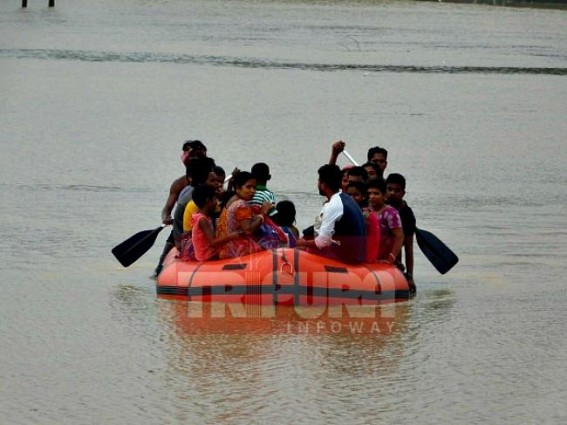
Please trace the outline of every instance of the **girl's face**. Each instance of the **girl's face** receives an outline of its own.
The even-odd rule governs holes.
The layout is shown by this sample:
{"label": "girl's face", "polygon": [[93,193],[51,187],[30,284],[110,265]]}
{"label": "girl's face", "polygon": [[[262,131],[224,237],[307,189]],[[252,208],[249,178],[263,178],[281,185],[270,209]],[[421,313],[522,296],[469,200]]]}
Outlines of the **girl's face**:
{"label": "girl's face", "polygon": [[256,180],[255,179],[251,179],[247,181],[246,182],[246,183],[240,187],[236,189],[237,196],[242,199],[246,201],[247,201],[251,200],[255,193]]}
{"label": "girl's face", "polygon": [[351,186],[347,188],[346,193],[353,198],[358,205],[362,204],[365,198],[364,194],[361,193],[360,190],[352,186]]}
{"label": "girl's face", "polygon": [[371,207],[375,210],[384,206],[384,196],[382,192],[376,188],[369,188],[367,192],[368,200],[369,203]]}

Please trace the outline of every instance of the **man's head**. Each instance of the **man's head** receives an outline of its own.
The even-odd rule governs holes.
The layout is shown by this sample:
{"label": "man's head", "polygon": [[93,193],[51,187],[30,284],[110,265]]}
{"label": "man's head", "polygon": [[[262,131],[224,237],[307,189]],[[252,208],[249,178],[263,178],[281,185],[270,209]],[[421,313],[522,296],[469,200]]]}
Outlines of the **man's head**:
{"label": "man's head", "polygon": [[329,198],[340,190],[341,187],[342,173],[339,167],[335,165],[326,164],[319,168],[318,173],[319,176],[318,181],[318,189],[320,194]]}
{"label": "man's head", "polygon": [[190,159],[186,167],[187,176],[191,178],[191,185],[194,187],[203,184],[210,178],[210,174],[214,171],[215,163],[212,158],[204,157],[195,157]]}
{"label": "man's head", "polygon": [[367,158],[368,162],[371,162],[379,165],[383,173],[387,166],[387,159],[388,153],[386,149],[377,146],[369,149],[367,153]]}
{"label": "man's head", "polygon": [[187,161],[191,158],[196,157],[207,157],[207,149],[205,145],[201,141],[197,140],[190,140],[185,142],[182,146],[182,150],[181,159],[184,164],[187,165]]}

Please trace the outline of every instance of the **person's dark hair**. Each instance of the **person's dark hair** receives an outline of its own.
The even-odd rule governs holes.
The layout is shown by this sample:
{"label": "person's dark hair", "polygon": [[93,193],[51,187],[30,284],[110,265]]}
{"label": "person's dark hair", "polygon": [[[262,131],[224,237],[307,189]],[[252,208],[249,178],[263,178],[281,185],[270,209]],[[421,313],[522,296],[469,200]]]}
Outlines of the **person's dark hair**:
{"label": "person's dark hair", "polygon": [[191,185],[195,187],[203,183],[207,180],[209,173],[212,172],[215,166],[215,163],[213,159],[208,157],[204,157],[202,158],[199,157],[191,159],[186,167],[188,177],[191,177]]}
{"label": "person's dark hair", "polygon": [[370,161],[372,157],[376,154],[383,154],[385,159],[387,159],[387,157],[388,153],[386,149],[376,146],[371,148],[370,148],[367,153],[367,160]]}
{"label": "person's dark hair", "polygon": [[405,191],[406,185],[406,180],[404,176],[400,174],[396,173],[391,173],[393,174],[389,174],[386,180],[386,184],[399,184],[404,191]]}
{"label": "person's dark hair", "polygon": [[213,169],[213,170],[215,173],[216,174],[224,179],[226,177],[226,173],[224,169],[221,166],[215,165]]}
{"label": "person's dark hair", "polygon": [[371,178],[366,182],[367,190],[371,188],[378,189],[384,196],[386,193],[386,181],[382,178]]}
{"label": "person's dark hair", "polygon": [[240,171],[234,178],[234,187],[237,188],[241,188],[248,181],[254,178],[252,174],[250,172],[244,171]]}
{"label": "person's dark hair", "polygon": [[367,186],[365,182],[359,181],[352,181],[354,182],[349,182],[346,188],[348,190],[349,187],[353,187],[358,190],[364,195],[366,195],[367,191]]}
{"label": "person's dark hair", "polygon": [[205,151],[206,153],[207,149],[206,147],[201,141],[197,140],[189,140],[185,142],[184,142],[182,146],[182,151],[186,151],[190,149],[201,149]]}
{"label": "person's dark hair", "polygon": [[251,169],[251,173],[256,180],[257,180],[257,184],[265,184],[271,178],[269,166],[265,163],[260,162],[262,163],[257,163],[253,165]]}
{"label": "person's dark hair", "polygon": [[203,208],[208,200],[214,199],[216,195],[215,189],[209,186],[201,184],[195,188],[192,194],[192,199],[199,209]]}
{"label": "person's dark hair", "polygon": [[364,167],[366,170],[366,167],[372,167],[378,176],[382,176],[383,174],[383,172],[379,165],[375,163],[371,162],[367,162],[361,166]]}
{"label": "person's dark hair", "polygon": [[325,183],[333,192],[337,192],[341,188],[342,178],[342,171],[338,166],[329,164],[325,164],[318,169],[319,178],[320,182]]}
{"label": "person's dark hair", "polygon": [[295,206],[293,202],[288,200],[283,200],[278,202],[276,206],[277,213],[274,217],[274,221],[281,226],[291,226],[295,222],[296,216],[296,211]]}
{"label": "person's dark hair", "polygon": [[348,174],[349,176],[353,176],[362,177],[363,181],[368,179],[368,174],[366,170],[361,166],[354,166],[348,170]]}

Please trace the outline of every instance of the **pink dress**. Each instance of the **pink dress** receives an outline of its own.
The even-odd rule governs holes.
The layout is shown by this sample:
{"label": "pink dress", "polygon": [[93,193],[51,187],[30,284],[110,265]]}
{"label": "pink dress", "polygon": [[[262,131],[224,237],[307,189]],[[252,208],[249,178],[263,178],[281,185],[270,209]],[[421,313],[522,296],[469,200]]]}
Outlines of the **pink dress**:
{"label": "pink dress", "polygon": [[[245,200],[239,199],[232,203],[222,211],[218,221],[216,236],[217,238],[226,237],[230,234],[241,230],[239,223],[244,220],[252,219],[254,215],[251,207]],[[242,237],[224,244],[219,250],[219,258],[229,258],[242,256],[261,251],[263,249],[250,237],[243,235]]]}
{"label": "pink dress", "polygon": [[373,212],[378,218],[380,225],[380,238],[381,238],[379,254],[378,255],[378,259],[387,259],[394,243],[394,237],[391,229],[402,228],[401,221],[398,211],[393,207],[388,205],[379,213]]}
{"label": "pink dress", "polygon": [[205,215],[198,211],[192,215],[191,219],[192,223],[192,240],[194,252],[194,256],[197,261],[206,261],[212,258],[218,254],[218,248],[211,247],[208,243],[205,232],[200,227],[199,222],[204,221],[214,235],[214,228],[211,217]]}

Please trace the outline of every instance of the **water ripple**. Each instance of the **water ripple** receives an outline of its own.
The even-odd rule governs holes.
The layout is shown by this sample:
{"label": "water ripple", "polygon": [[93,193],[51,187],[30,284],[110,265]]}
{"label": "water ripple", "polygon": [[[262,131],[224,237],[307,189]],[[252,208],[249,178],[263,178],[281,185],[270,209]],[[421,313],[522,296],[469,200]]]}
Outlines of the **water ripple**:
{"label": "water ripple", "polygon": [[449,66],[388,65],[384,64],[343,64],[321,63],[309,63],[267,60],[252,58],[222,56],[173,54],[142,52],[116,52],[56,49],[0,49],[0,57],[6,58],[52,60],[67,60],[91,62],[159,63],[190,64],[262,69],[292,69],[328,72],[339,71],[360,71],[376,73],[381,72],[405,73],[448,74],[503,74],[552,75],[567,75],[567,68],[549,67]]}

